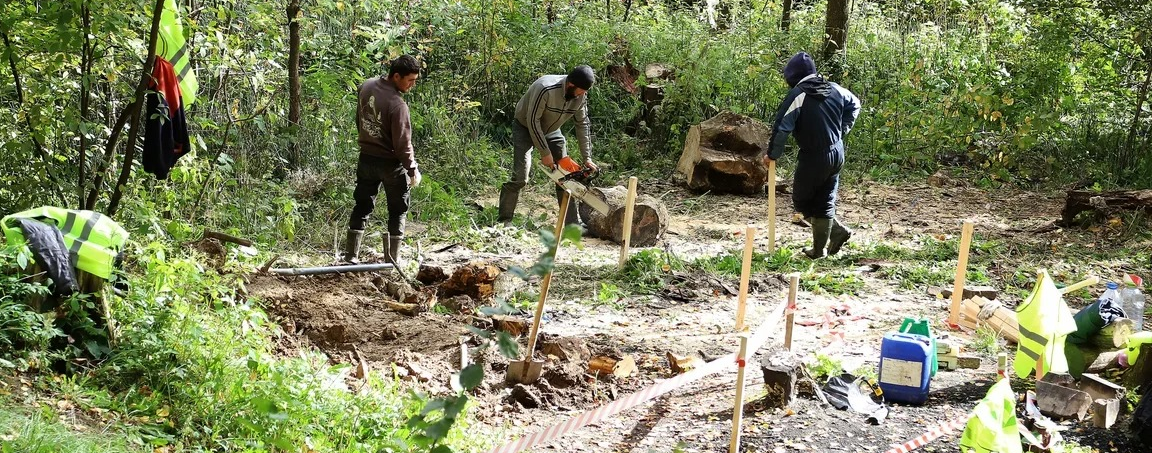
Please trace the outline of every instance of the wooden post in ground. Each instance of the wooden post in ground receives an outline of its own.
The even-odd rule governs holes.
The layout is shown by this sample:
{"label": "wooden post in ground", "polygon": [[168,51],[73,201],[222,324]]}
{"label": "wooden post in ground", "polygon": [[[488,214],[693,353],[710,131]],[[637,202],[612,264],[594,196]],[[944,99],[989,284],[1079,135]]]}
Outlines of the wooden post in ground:
{"label": "wooden post in ground", "polygon": [[740,341],[739,351],[737,357],[738,373],[736,385],[736,394],[734,407],[732,428],[730,444],[730,453],[736,453],[739,451],[743,413],[744,392],[745,380],[746,358],[749,336],[745,333],[739,335]]}
{"label": "wooden post in ground", "polygon": [[791,351],[792,338],[794,323],[794,315],[797,308],[797,297],[799,276],[796,274],[789,275],[789,283],[788,304],[786,310],[786,319],[784,345],[785,350]]}
{"label": "wooden post in ground", "polygon": [[776,164],[775,160],[769,160],[767,182],[768,180],[768,222],[767,226],[768,242],[767,252],[771,255],[775,250],[776,230],[775,232],[776,222]]}
{"label": "wooden post in ground", "polygon": [[948,324],[954,328],[959,324],[960,311],[965,281],[969,250],[973,234],[974,224],[969,221],[965,221],[962,230],[961,242],[959,248],[959,258],[957,267],[948,320]]}
{"label": "wooden post in ground", "polygon": [[628,191],[626,199],[625,212],[623,222],[622,241],[619,262],[619,268],[622,270],[628,261],[632,226],[638,179],[634,176],[629,178],[628,185]]}
{"label": "wooden post in ground", "polygon": [[748,225],[745,232],[745,245],[743,253],[742,269],[736,316],[736,331],[741,332],[746,328],[744,323],[749,282],[756,229],[755,227]]}

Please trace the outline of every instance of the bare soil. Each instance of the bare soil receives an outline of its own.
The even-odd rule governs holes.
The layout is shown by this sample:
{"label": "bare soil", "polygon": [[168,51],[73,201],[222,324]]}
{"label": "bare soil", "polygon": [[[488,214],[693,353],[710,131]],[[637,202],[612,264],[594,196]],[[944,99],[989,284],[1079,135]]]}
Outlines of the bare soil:
{"label": "bare soil", "polygon": [[[500,441],[531,433],[672,376],[665,353],[716,357],[735,351],[738,343],[733,333],[739,283],[736,277],[678,273],[676,290],[606,301],[598,296],[603,278],[615,272],[619,248],[607,242],[586,238],[583,250],[562,249],[542,328],[543,335],[581,338],[595,355],[632,355],[640,370],[628,378],[598,378],[585,374],[582,363],[548,363],[544,377],[537,385],[505,385],[506,360],[491,349],[475,354],[480,343],[466,329],[476,321],[473,315],[433,310],[409,317],[387,309],[387,283],[400,280],[395,274],[357,274],[286,278],[254,275],[248,291],[262,300],[284,331],[280,345],[286,354],[301,348],[319,348],[335,362],[355,363],[357,351],[374,370],[394,371],[413,387],[431,393],[450,392],[450,375],[460,368],[461,342],[472,352],[471,360],[486,364],[486,381],[476,392],[475,416]],[[840,216],[856,229],[853,244],[884,241],[914,247],[927,238],[957,236],[962,219],[974,220],[979,239],[996,242],[997,259],[989,269],[992,284],[1001,287],[1001,298],[1013,302],[1012,275],[1019,269],[1049,268],[1059,280],[1094,271],[1108,279],[1124,271],[1149,274],[1149,264],[1120,259],[1109,262],[1067,262],[1063,256],[1036,254],[1051,249],[1103,250],[1121,232],[1114,229],[1070,230],[1053,226],[1063,202],[1063,192],[985,191],[948,179],[942,186],[915,185],[896,187],[867,183],[849,184],[841,191]],[[766,409],[757,357],[749,361],[742,451],[883,451],[970,411],[995,379],[995,361],[986,357],[978,370],[940,371],[933,380],[930,401],[921,407],[892,405],[890,418],[878,426],[866,424],[863,415],[835,410],[805,396],[788,410]],[[594,452],[727,452],[737,367],[733,367],[531,451]],[[877,270],[886,264],[846,267],[866,283],[856,296],[800,292],[793,349],[808,357],[818,354],[839,360],[847,371],[877,367],[881,335],[896,328],[905,316],[920,316],[939,321],[947,317],[948,301],[929,295],[925,288],[907,289]],[[667,235],[659,246],[685,261],[732,252],[743,247],[745,225],[765,223],[767,198],[690,193],[663,181],[643,181],[639,190],[664,200],[673,218]],[[531,234],[517,229],[487,227],[474,232],[485,246],[470,248],[461,244],[426,244],[421,249],[423,263],[453,269],[472,260],[487,260],[503,268],[530,265],[542,250]],[[781,274],[752,275],[746,319],[754,330],[785,297],[787,286]],[[1123,436],[1124,420],[1112,431],[1097,430],[1086,423],[1069,423],[1064,436],[1105,452],[1146,451]],[[797,249],[808,237],[807,229],[790,223],[790,198],[783,192],[778,202],[778,240]],[[536,294],[538,282],[521,282],[506,272],[497,285],[499,295]],[[521,205],[531,218],[547,218],[553,202],[541,188]],[[958,432],[923,447],[923,451],[957,452]],[[963,344],[970,338],[966,332],[951,332]],[[755,243],[762,252],[767,244],[762,232]],[[769,344],[781,343],[782,325]],[[1019,393],[1027,383],[1019,380],[1013,383]],[[1126,246],[1148,249],[1147,243]]]}

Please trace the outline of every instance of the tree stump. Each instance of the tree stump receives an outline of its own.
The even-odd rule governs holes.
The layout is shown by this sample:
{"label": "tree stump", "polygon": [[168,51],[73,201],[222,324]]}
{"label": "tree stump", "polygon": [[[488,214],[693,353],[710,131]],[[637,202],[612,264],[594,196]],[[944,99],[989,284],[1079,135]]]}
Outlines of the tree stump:
{"label": "tree stump", "polygon": [[473,262],[465,265],[454,271],[451,277],[440,286],[440,295],[445,298],[460,295],[466,295],[478,301],[489,301],[494,295],[494,282],[501,273],[500,269],[494,265],[484,262]]}
{"label": "tree stump", "polygon": [[1087,190],[1076,190],[1067,192],[1066,204],[1062,212],[1061,223],[1066,226],[1071,225],[1078,214],[1085,211],[1093,211],[1106,216],[1114,214],[1121,210],[1142,210],[1152,207],[1152,190],[1142,190],[1099,192]]}
{"label": "tree stump", "polygon": [[796,399],[798,378],[803,374],[801,361],[792,352],[778,350],[766,354],[761,360],[761,366],[764,377],[764,383],[765,395],[764,400],[767,407],[786,408]]}
{"label": "tree stump", "polygon": [[1150,389],[1146,386],[1152,386],[1152,344],[1142,344],[1137,359],[1125,372],[1123,379],[1123,383],[1126,388],[1133,389],[1138,389],[1139,394],[1143,394]]}
{"label": "tree stump", "polygon": [[[611,241],[620,244],[623,240],[623,221],[626,209],[627,188],[621,186],[605,188],[591,188],[592,192],[604,199],[610,208],[609,215],[604,215],[584,204],[579,205],[580,213],[587,227],[587,235]],[[663,203],[651,196],[638,194],[634,206],[630,245],[634,247],[648,247],[656,245],[667,229],[669,217],[667,209]]]}
{"label": "tree stump", "polygon": [[769,148],[771,129],[757,120],[729,112],[723,112],[710,119],[690,128],[681,157],[677,165],[677,174],[685,179],[687,187],[692,190],[742,194],[748,195],[762,193],[767,181],[767,169],[761,160]]}

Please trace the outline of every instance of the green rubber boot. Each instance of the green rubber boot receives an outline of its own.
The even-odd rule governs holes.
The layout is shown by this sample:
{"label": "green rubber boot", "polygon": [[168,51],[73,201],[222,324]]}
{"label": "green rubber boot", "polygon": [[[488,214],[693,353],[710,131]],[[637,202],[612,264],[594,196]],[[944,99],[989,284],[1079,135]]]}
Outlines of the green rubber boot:
{"label": "green rubber boot", "polygon": [[832,219],[832,227],[830,235],[830,241],[827,250],[827,255],[835,255],[840,251],[844,244],[848,242],[854,232],[841,223],[836,217]]}
{"label": "green rubber boot", "polygon": [[347,232],[344,250],[342,257],[343,261],[351,263],[355,263],[358,262],[358,257],[365,230],[357,230],[349,229]]}
{"label": "green rubber boot", "polygon": [[826,256],[825,250],[832,228],[833,219],[817,218],[811,219],[813,240],[813,247],[804,249],[803,251],[805,255],[812,259],[818,259]]}

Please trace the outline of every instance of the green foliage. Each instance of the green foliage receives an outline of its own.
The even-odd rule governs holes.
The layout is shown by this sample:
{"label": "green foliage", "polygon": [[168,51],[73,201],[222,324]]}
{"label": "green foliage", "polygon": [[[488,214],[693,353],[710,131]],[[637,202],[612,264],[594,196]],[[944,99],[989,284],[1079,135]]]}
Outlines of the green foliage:
{"label": "green foliage", "polygon": [[807,369],[814,379],[818,382],[824,382],[831,378],[839,375],[844,372],[842,362],[838,359],[819,353],[815,353],[812,360],[807,363]]}
{"label": "green foliage", "polygon": [[997,353],[1001,352],[1004,347],[999,333],[985,326],[981,326],[977,330],[974,337],[968,346],[969,349],[988,357],[994,357]]}
{"label": "green foliage", "polygon": [[130,435],[115,429],[97,434],[78,434],[59,420],[67,414],[58,413],[53,407],[45,405],[36,410],[23,411],[9,408],[11,402],[0,398],[0,453],[51,453],[64,452],[87,453],[123,453],[152,451],[138,443],[133,443]]}
{"label": "green foliage", "polygon": [[685,269],[685,263],[673,254],[657,249],[644,249],[629,256],[624,268],[617,276],[615,283],[633,293],[652,294],[664,287],[672,272]]}

